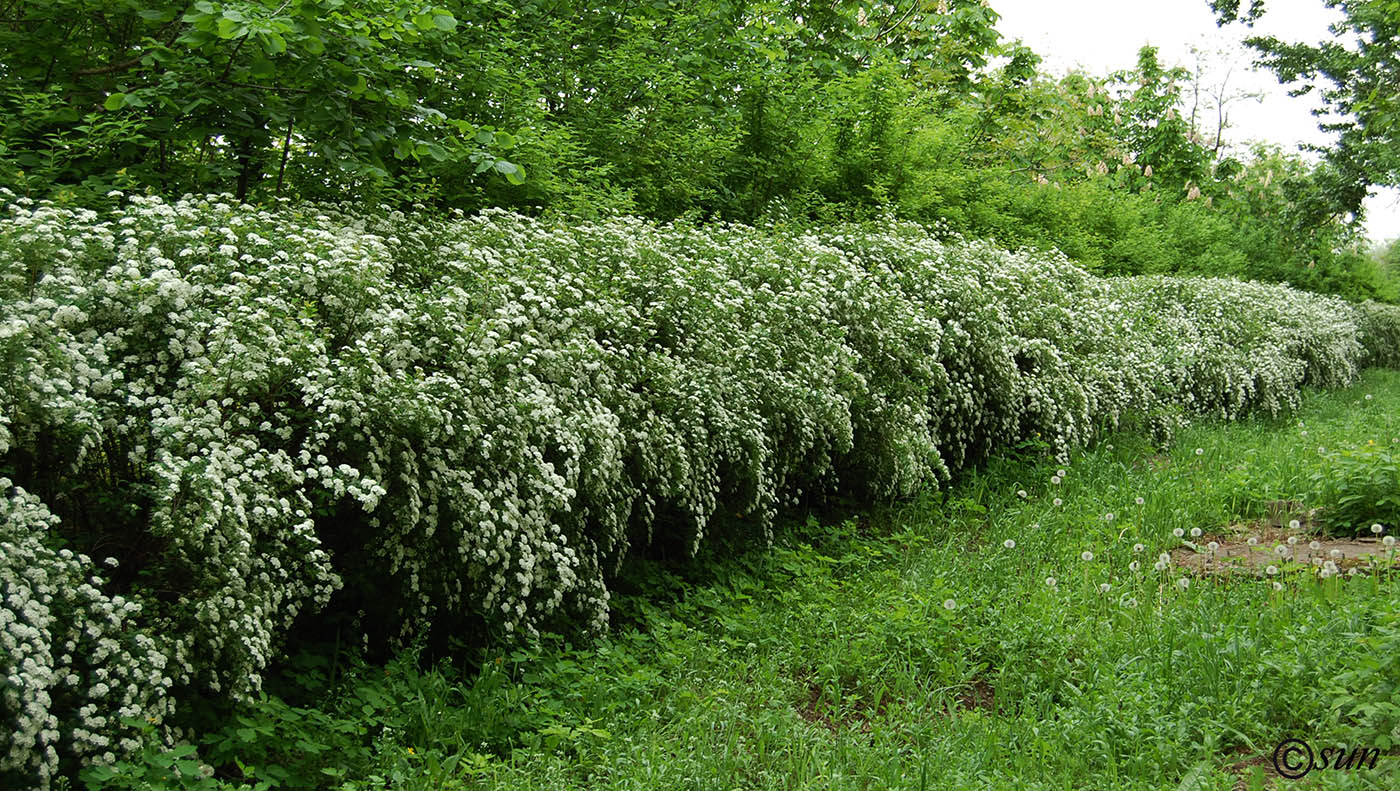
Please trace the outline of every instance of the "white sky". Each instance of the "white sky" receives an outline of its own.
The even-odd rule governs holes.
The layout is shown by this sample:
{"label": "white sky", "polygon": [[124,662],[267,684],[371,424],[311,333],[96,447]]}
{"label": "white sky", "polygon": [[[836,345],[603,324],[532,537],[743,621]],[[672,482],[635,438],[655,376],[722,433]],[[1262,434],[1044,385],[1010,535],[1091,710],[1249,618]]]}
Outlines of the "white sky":
{"label": "white sky", "polygon": [[[1221,76],[1233,64],[1229,87],[1265,94],[1262,100],[1244,100],[1230,106],[1230,128],[1224,135],[1227,145],[1256,140],[1278,144],[1291,151],[1300,143],[1328,145],[1336,135],[1317,130],[1318,119],[1309,112],[1319,104],[1312,96],[1290,97],[1271,72],[1252,67],[1252,52],[1240,44],[1249,34],[1275,35],[1284,40],[1315,43],[1331,36],[1326,26],[1341,16],[1318,0],[1268,0],[1265,17],[1251,30],[1238,23],[1219,29],[1206,0],[1156,0],[1150,3],[1119,0],[986,0],[1001,17],[996,28],[1008,40],[1020,39],[1044,59],[1043,67],[1057,74],[1076,68],[1098,75],[1135,67],[1137,50],[1146,43],[1158,47],[1162,64],[1196,67],[1190,47],[1234,53],[1214,59],[1214,67]],[[1366,204],[1365,232],[1374,242],[1400,237],[1400,190],[1375,190]]]}

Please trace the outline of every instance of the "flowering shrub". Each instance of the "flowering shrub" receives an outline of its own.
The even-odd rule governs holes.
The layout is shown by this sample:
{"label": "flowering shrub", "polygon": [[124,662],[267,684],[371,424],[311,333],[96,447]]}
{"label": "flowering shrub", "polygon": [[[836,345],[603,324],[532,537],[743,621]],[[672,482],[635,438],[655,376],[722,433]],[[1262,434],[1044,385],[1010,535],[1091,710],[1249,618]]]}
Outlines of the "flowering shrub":
{"label": "flowering shrub", "polygon": [[[1301,384],[1340,385],[1354,378],[1368,342],[1398,331],[1394,314],[1275,286],[1161,277],[1098,280],[1063,257],[935,238],[917,226],[844,227],[811,233],[616,220],[567,226],[494,211],[471,217],[370,216],[319,205],[260,210],[211,197],[169,202],[133,196],[111,217],[13,199],[0,229],[0,469],[17,485],[3,512],[0,716],[20,735],[0,771],[43,780],[64,758],[110,764],[123,728],[104,704],[118,695],[124,716],[160,725],[183,696],[249,697],[297,615],[323,607],[335,591],[384,603],[406,633],[428,619],[469,615],[523,636],[567,619],[595,631],[607,624],[607,580],[629,549],[661,542],[695,552],[721,507],[766,537],[782,504],[835,486],[891,497],[946,480],[961,466],[1035,435],[1062,452],[1130,415],[1238,414],[1294,408]],[[116,558],[107,578],[95,573],[88,556]]]}

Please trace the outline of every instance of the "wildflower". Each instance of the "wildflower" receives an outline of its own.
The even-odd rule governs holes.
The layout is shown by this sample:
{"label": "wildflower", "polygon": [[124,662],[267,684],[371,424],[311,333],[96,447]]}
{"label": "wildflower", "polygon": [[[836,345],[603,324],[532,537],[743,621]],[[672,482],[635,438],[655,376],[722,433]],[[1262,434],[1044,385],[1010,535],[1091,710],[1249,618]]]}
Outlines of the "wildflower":
{"label": "wildflower", "polygon": [[1207,545],[1209,550],[1212,554],[1216,552],[1219,548],[1218,542],[1212,541]]}
{"label": "wildflower", "polygon": [[1058,476],[1051,476],[1050,482],[1054,485],[1060,484],[1062,479]]}
{"label": "wildflower", "polygon": [[1183,590],[1188,588],[1190,584],[1189,578],[1184,576],[1177,579],[1177,583]]}
{"label": "wildflower", "polygon": [[1383,532],[1384,529],[1382,525],[1378,523],[1371,525],[1370,529],[1372,533],[1378,535]]}
{"label": "wildflower", "polygon": [[1299,520],[1293,518],[1288,524],[1289,529],[1294,530],[1300,529],[1301,525]]}
{"label": "wildflower", "polygon": [[1057,470],[1057,476],[1063,479],[1067,475],[1067,471],[1062,468]]}
{"label": "wildflower", "polygon": [[1136,505],[1141,506],[1145,504],[1145,499],[1139,495],[1135,500]]}
{"label": "wildflower", "polygon": [[1314,540],[1309,543],[1309,549],[1313,551],[1318,551],[1321,549],[1321,545],[1319,541]]}
{"label": "wildflower", "polygon": [[1104,594],[1108,593],[1112,586],[1108,583],[1101,583],[1098,587],[1100,594]]}
{"label": "wildflower", "polygon": [[1146,547],[1141,543],[1136,543],[1133,547],[1133,553],[1139,553],[1145,551]]}
{"label": "wildflower", "polygon": [[1010,550],[1015,549],[1016,543],[1013,539],[1007,538],[1003,543],[1003,545],[1006,549]]}
{"label": "wildflower", "polygon": [[1280,572],[1277,566],[1271,564],[1266,567],[1266,574],[1273,576],[1277,575]]}
{"label": "wildflower", "polygon": [[1165,564],[1170,564],[1171,560],[1171,557],[1169,553],[1164,552],[1160,554],[1158,559],[1160,563]]}
{"label": "wildflower", "polygon": [[1112,512],[1108,512],[1110,513],[1105,514],[1105,521],[1111,522],[1116,517]]}
{"label": "wildflower", "polygon": [[957,604],[955,600],[950,598],[943,601],[943,607],[947,610],[951,611],[956,610]]}
{"label": "wildflower", "polygon": [[1274,591],[1282,591],[1284,587],[1282,583],[1278,581],[1274,581],[1272,584]]}
{"label": "wildflower", "polygon": [[1395,536],[1391,535],[1387,535],[1382,539],[1382,543],[1388,548],[1390,548],[1394,546],[1397,540]]}
{"label": "wildflower", "polygon": [[1185,530],[1181,527],[1173,528],[1173,535],[1178,538],[1183,538],[1185,534]]}
{"label": "wildflower", "polygon": [[1023,499],[1028,497],[1027,491],[1023,489],[1017,491],[1017,496]]}
{"label": "wildflower", "polygon": [[1082,561],[1087,562],[1093,561],[1094,554],[1090,551],[1087,550],[1082,552],[1080,556]]}
{"label": "wildflower", "polygon": [[1288,536],[1287,543],[1291,546],[1296,545],[1299,540],[1297,536]]}
{"label": "wildflower", "polygon": [[1063,500],[1057,497],[1053,499],[1053,505],[1057,507],[1061,506],[1063,504]]}
{"label": "wildflower", "polygon": [[1367,393],[1369,394],[1365,394],[1364,398],[1367,402],[1368,401],[1372,400],[1373,397],[1372,394]]}
{"label": "wildflower", "polygon": [[1276,546],[1275,553],[1280,557],[1286,557],[1289,553],[1289,548],[1281,544]]}
{"label": "wildflower", "polygon": [[1259,542],[1257,537],[1252,536],[1247,539],[1247,544],[1250,546],[1256,546]]}
{"label": "wildflower", "polygon": [[1052,576],[1046,578],[1045,582],[1048,587],[1052,589],[1056,588],[1057,584],[1057,580]]}
{"label": "wildflower", "polygon": [[1204,451],[1204,449],[1199,447],[1195,449],[1195,455],[1199,456],[1203,455]]}
{"label": "wildflower", "polygon": [[1339,559],[1343,556],[1343,552],[1339,549],[1334,549],[1329,551],[1329,556],[1334,559]]}
{"label": "wildflower", "polygon": [[1129,562],[1128,569],[1132,572],[1137,572],[1140,567],[1140,562],[1136,560]]}
{"label": "wildflower", "polygon": [[1193,527],[1190,532],[1191,537],[1195,538],[1199,538],[1202,534],[1203,531],[1198,527]]}

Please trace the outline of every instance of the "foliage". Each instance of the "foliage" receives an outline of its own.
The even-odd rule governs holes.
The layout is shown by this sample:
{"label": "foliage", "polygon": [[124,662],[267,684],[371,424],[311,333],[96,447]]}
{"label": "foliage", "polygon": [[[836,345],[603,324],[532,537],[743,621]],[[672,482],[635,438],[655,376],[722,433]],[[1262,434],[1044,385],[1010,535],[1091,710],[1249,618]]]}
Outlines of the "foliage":
{"label": "foliage", "polygon": [[1320,507],[1319,519],[1332,531],[1356,534],[1368,533],[1372,524],[1379,524],[1390,532],[1400,531],[1400,448],[1391,443],[1371,443],[1364,445],[1327,449],[1320,454],[1319,465],[1310,476],[1312,498],[1310,502]]}
{"label": "foliage", "polygon": [[[1151,277],[1102,281],[1061,257],[935,237],[909,223],[835,226],[819,233],[729,226],[650,225],[636,220],[546,223],[496,211],[464,219],[362,214],[314,204],[260,210],[211,196],[172,203],[132,195],[110,216],[14,199],[0,233],[1,473],[17,485],[5,523],[16,560],[9,579],[24,606],[7,618],[7,666],[22,669],[6,689],[5,717],[54,752],[18,751],[5,770],[51,772],[67,759],[111,764],[116,748],[90,739],[92,709],[79,699],[106,694],[100,677],[122,678],[125,714],[172,726],[172,706],[195,696],[251,700],[299,614],[319,610],[343,586],[338,612],[359,614],[355,628],[381,635],[452,629],[533,636],[544,627],[602,630],[608,621],[609,579],[630,552],[696,553],[711,536],[732,533],[770,542],[779,506],[840,491],[887,497],[910,495],[1001,449],[1037,438],[1064,455],[1132,415],[1149,415],[1167,433],[1187,414],[1281,413],[1297,407],[1300,386],[1351,382],[1364,353],[1358,311],[1343,300],[1237,281]],[[101,639],[112,610],[127,646],[79,653],[63,646],[67,628]],[[110,556],[117,567],[99,578],[85,558]],[[94,581],[56,595],[54,580],[80,576]],[[43,614],[55,596],[75,596],[61,617]],[[74,663],[93,663],[92,674],[64,673]]]}
{"label": "foliage", "polygon": [[[1348,37],[1347,41],[1330,40],[1313,45],[1285,42],[1273,36],[1254,36],[1245,42],[1259,53],[1259,63],[1275,72],[1281,83],[1296,85],[1294,96],[1317,91],[1324,108],[1338,119],[1320,124],[1323,129],[1340,132],[1338,144],[1326,154],[1337,170],[1338,200],[1347,211],[1358,212],[1370,184],[1400,185],[1400,98],[1400,7],[1390,0],[1324,0],[1327,7],[1341,11],[1343,18],[1328,29],[1334,38]],[[1240,20],[1250,25],[1265,13],[1263,0],[1251,0],[1246,9],[1239,0],[1211,0],[1222,25]]]}
{"label": "foliage", "polygon": [[1360,638],[1365,648],[1365,653],[1355,666],[1336,679],[1333,707],[1342,713],[1352,727],[1359,743],[1377,748],[1384,753],[1400,743],[1400,618],[1391,612],[1385,616],[1373,632]]}
{"label": "foliage", "polygon": [[[165,192],[230,190],[240,196],[280,194],[290,165],[293,181],[319,180],[367,197],[380,194],[401,162],[422,160],[497,171],[519,183],[524,171],[490,153],[512,147],[513,139],[442,108],[439,96],[460,90],[462,52],[451,34],[459,22],[449,9],[411,0],[346,3],[342,0],[202,0],[198,2],[112,3],[99,0],[12,3],[0,28],[5,126],[0,132],[0,173],[17,186],[82,188],[85,195],[100,194],[108,185],[155,188]],[[316,175],[297,173],[309,165]]]}

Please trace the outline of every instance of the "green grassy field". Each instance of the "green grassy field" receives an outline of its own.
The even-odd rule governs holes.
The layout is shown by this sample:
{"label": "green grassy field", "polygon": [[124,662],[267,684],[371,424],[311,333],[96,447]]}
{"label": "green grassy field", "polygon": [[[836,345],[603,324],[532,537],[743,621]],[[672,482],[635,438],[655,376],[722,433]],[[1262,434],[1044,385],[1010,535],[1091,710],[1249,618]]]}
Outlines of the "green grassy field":
{"label": "green grassy field", "polygon": [[[1212,573],[1187,558],[1212,539],[1273,553],[1296,517],[1307,532],[1309,502],[1336,476],[1338,453],[1384,478],[1400,450],[1400,371],[1371,371],[1351,390],[1309,394],[1301,414],[1184,429],[1167,449],[1122,433],[1059,463],[1031,449],[970,474],[949,490],[844,519],[813,519],[783,531],[773,549],[719,547],[684,567],[637,564],[614,599],[612,635],[583,649],[552,638],[537,648],[423,666],[411,652],[386,667],[356,666],[316,708],[295,708],[273,699],[210,739],[211,754],[238,754],[254,775],[349,788],[840,789],[1067,789],[1400,788],[1400,760],[1391,754],[1398,702],[1396,580],[1366,561],[1343,561],[1341,574],[1324,579],[1308,561],[1307,535],[1275,564],[1278,572]],[[1276,777],[1270,757],[1284,738],[1305,739],[1313,749],[1374,746],[1382,752],[1375,769],[1316,769],[1300,780]],[[323,658],[302,657],[287,678],[314,686],[327,674]],[[334,747],[342,743],[372,744],[360,753]]]}

